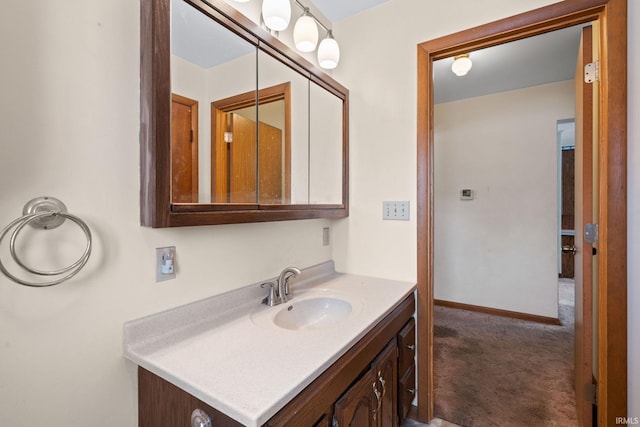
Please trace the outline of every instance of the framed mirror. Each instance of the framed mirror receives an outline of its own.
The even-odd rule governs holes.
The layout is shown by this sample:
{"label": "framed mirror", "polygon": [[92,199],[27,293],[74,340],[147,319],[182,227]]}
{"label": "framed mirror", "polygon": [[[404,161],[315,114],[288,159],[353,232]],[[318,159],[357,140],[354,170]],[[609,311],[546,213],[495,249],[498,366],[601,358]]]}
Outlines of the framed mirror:
{"label": "framed mirror", "polygon": [[141,221],[144,226],[164,227],[268,221],[348,216],[348,90],[221,0],[141,0]]}

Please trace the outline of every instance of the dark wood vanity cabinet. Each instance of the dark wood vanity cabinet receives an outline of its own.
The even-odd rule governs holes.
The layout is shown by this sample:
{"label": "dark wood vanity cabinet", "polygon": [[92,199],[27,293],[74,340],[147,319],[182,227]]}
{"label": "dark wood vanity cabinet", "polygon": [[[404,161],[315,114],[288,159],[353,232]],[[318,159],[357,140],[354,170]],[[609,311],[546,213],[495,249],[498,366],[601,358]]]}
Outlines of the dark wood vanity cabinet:
{"label": "dark wood vanity cabinet", "polygon": [[138,371],[138,427],[191,427],[191,415],[196,408],[203,411],[211,418],[212,426],[237,427],[242,427],[243,425],[210,406],[183,390],[139,366]]}
{"label": "dark wood vanity cabinet", "polygon": [[[370,427],[397,427],[405,417],[416,391],[406,392],[407,387],[413,388],[415,373],[414,353],[415,339],[415,323],[413,319],[415,299],[412,293],[348,351],[263,425],[271,427],[293,426],[308,427],[357,426]],[[164,427],[189,426],[191,413],[195,409],[203,409],[212,419],[215,426],[237,426],[242,425],[145,369],[139,367],[139,427]]]}
{"label": "dark wood vanity cabinet", "polygon": [[397,365],[397,347],[395,338],[387,346],[372,365],[371,369],[364,374],[340,399],[335,406],[335,421],[338,426],[358,426],[389,427],[398,425],[398,416],[396,403]]}

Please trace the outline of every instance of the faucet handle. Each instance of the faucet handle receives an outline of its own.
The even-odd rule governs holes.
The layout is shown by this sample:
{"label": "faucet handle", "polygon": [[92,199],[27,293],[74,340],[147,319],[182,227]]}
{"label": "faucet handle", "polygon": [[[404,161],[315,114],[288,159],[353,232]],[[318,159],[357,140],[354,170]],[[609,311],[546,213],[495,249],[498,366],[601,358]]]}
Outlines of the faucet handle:
{"label": "faucet handle", "polygon": [[266,286],[269,286],[269,292],[267,296],[262,300],[262,303],[267,305],[269,306],[273,306],[277,305],[276,290],[276,286],[275,282],[271,281],[270,282],[266,282],[261,284],[260,287],[263,288]]}

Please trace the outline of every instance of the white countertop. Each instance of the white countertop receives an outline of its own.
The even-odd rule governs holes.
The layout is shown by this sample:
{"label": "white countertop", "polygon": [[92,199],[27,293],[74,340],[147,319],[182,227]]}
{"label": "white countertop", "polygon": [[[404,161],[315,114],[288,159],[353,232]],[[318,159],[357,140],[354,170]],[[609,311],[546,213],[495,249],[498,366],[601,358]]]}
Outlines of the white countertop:
{"label": "white countertop", "polygon": [[[213,297],[125,323],[124,328],[124,354],[126,358],[172,383],[213,407],[247,426],[254,427],[262,425],[339,358],[416,288],[413,283],[362,276],[335,273],[332,261],[304,270],[298,278],[290,280],[293,299],[276,307],[268,307],[260,302],[267,292],[256,284],[224,295]],[[277,312],[308,298],[327,295],[339,297],[350,302],[353,308],[349,317],[333,325],[307,330],[287,330],[271,324],[271,320]]]}

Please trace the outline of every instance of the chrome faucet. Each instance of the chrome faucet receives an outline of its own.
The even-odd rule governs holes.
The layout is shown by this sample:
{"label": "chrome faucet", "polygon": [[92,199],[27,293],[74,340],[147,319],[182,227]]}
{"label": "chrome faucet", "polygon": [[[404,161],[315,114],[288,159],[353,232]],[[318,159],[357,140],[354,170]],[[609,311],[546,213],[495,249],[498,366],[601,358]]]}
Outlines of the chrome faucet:
{"label": "chrome faucet", "polygon": [[289,277],[297,277],[301,272],[299,268],[293,267],[287,267],[280,273],[277,284],[278,284],[278,296],[280,299],[280,303],[286,302],[290,294],[289,283]]}
{"label": "chrome faucet", "polygon": [[289,279],[292,277],[296,277],[301,273],[300,269],[293,267],[286,267],[280,274],[276,282],[268,282],[260,284],[262,288],[267,287],[269,288],[269,294],[261,302],[269,306],[275,306],[287,301],[290,293],[289,284]]}

